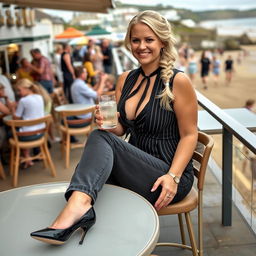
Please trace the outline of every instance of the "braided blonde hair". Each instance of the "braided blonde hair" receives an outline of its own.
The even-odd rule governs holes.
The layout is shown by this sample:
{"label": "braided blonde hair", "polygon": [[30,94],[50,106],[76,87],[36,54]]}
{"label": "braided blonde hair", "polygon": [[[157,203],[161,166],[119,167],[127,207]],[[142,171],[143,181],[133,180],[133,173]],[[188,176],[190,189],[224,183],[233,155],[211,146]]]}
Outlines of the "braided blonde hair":
{"label": "braided blonde hair", "polygon": [[38,94],[40,94],[40,91],[37,85],[28,79],[26,78],[21,78],[23,79],[19,79],[16,84],[16,88],[19,87],[30,89],[33,93]]}
{"label": "braided blonde hair", "polygon": [[161,99],[160,103],[162,107],[168,110],[172,110],[170,103],[174,100],[174,96],[170,88],[169,83],[170,79],[173,75],[173,70],[175,59],[176,61],[177,52],[174,46],[175,46],[176,41],[173,34],[171,26],[167,19],[162,16],[158,13],[154,11],[143,11],[134,17],[130,22],[127,31],[124,43],[127,49],[131,52],[131,31],[134,24],[142,23],[150,27],[150,28],[156,35],[165,47],[161,49],[161,54],[160,59],[159,66],[162,67],[161,74],[161,78],[165,85],[165,87],[161,93],[157,97]]}

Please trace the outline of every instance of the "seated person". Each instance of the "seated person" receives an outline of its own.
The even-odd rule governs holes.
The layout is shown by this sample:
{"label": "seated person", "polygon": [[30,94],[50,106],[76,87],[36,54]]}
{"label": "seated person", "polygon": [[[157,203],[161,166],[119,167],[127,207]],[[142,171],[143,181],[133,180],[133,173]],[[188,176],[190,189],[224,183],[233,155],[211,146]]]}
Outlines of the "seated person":
{"label": "seated person", "polygon": [[[85,68],[81,66],[75,68],[75,74],[76,78],[72,84],[71,87],[71,94],[73,102],[73,103],[82,104],[95,104],[95,100],[99,97],[98,96],[102,94],[105,85],[106,75],[102,75],[100,80],[98,84],[96,84],[93,88],[85,82],[87,76],[87,72]],[[91,117],[90,114],[86,114],[88,115],[84,115],[76,117],[72,117],[73,121],[75,119],[86,119],[86,123],[82,126],[89,125],[91,121]],[[81,127],[81,125],[77,126],[77,125],[74,127]],[[71,126],[69,127],[73,127],[75,126]]]}
{"label": "seated person", "polygon": [[5,89],[4,85],[0,83],[0,150],[1,154],[3,149],[4,151],[4,144],[6,147],[7,132],[6,128],[8,128],[4,125],[3,118],[4,116],[9,115],[11,114],[11,110],[14,105],[15,104],[11,102],[8,97],[5,93]]}
{"label": "seated person", "polygon": [[[21,79],[17,82],[16,86],[21,98],[18,102],[16,110],[12,109],[13,119],[18,119],[29,120],[39,118],[45,116],[44,111],[44,102],[37,85],[27,79]],[[34,126],[22,127],[20,129],[21,132],[34,131],[44,128],[44,124],[39,124]],[[43,136],[43,134],[37,134],[29,136],[20,136],[19,139],[23,141],[29,141],[37,139]],[[29,149],[23,149],[23,153],[25,157],[29,157],[30,154]],[[25,163],[24,168],[26,168],[33,165],[33,162],[30,160]]]}
{"label": "seated person", "polygon": [[115,90],[115,83],[116,79],[115,79],[114,75],[110,74],[107,74],[107,77],[105,81],[105,85],[104,92],[116,91]]}

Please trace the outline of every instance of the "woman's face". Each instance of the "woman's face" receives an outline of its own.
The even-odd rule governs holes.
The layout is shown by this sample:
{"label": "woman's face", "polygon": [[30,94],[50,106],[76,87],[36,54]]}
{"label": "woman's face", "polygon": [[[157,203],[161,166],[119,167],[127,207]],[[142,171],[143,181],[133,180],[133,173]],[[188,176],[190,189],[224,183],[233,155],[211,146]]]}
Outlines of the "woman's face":
{"label": "woman's face", "polygon": [[161,47],[162,49],[164,46],[163,44],[160,40],[150,28],[150,27],[142,23],[134,24],[131,30],[131,41],[130,39],[131,49],[132,53],[142,66],[153,65],[157,68],[159,64]]}
{"label": "woman's face", "polygon": [[18,86],[18,88],[17,86],[18,94],[22,97],[26,96],[30,93],[30,89],[22,87],[23,86]]}

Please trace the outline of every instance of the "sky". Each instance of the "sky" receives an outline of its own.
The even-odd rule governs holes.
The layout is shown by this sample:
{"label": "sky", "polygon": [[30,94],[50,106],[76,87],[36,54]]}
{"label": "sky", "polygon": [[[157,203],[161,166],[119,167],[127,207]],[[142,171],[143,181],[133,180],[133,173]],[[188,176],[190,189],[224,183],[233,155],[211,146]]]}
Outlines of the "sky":
{"label": "sky", "polygon": [[[256,0],[149,0],[139,0],[141,1],[135,0],[119,0],[120,2],[125,3],[131,4],[150,5],[155,5],[159,4],[166,5],[170,5],[177,8],[183,8],[190,9],[194,11],[208,10],[217,9],[236,9],[243,10],[247,9],[256,8]],[[72,17],[73,12],[69,11],[67,11],[49,10],[45,9],[46,12],[52,15],[59,16],[63,17],[67,21],[71,19]]]}

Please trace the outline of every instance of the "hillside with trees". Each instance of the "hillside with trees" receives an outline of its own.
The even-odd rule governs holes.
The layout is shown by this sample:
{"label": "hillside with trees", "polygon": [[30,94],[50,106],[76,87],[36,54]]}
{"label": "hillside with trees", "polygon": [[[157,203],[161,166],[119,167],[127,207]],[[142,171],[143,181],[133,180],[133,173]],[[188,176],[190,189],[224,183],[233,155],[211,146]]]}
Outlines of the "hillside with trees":
{"label": "hillside with trees", "polygon": [[149,9],[157,11],[162,10],[171,9],[176,10],[181,19],[191,19],[197,22],[209,20],[230,19],[256,17],[256,9],[244,10],[240,10],[230,9],[222,10],[192,11],[188,9],[179,8],[175,8],[171,6],[172,5],[166,6],[161,4],[153,6],[154,5],[137,5],[123,4],[119,2],[116,2],[117,7],[137,7],[140,11],[149,10]]}

